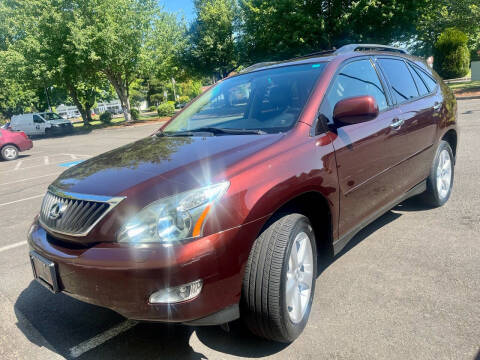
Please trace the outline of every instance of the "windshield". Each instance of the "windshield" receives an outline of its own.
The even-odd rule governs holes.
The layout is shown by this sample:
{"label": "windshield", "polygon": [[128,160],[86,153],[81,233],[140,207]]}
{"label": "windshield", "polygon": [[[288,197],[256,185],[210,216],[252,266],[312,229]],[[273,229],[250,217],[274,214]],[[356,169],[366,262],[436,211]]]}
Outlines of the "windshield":
{"label": "windshield", "polygon": [[62,117],[55,113],[44,113],[42,114],[41,114],[47,121],[50,120],[65,120]]}
{"label": "windshield", "polygon": [[269,133],[284,132],[293,127],[301,113],[318,78],[325,67],[325,63],[316,63],[283,67],[246,74],[226,79],[208,91],[181,113],[163,129],[166,134],[170,133],[191,131],[208,128],[247,130],[259,130],[259,134],[265,132]]}

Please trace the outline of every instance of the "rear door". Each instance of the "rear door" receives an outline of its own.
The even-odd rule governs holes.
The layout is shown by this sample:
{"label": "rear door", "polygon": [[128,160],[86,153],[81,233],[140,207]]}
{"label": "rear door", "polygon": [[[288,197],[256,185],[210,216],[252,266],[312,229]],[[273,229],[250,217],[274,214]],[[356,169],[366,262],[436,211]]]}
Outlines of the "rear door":
{"label": "rear door", "polygon": [[398,126],[393,126],[390,135],[390,152],[392,156],[394,167],[391,172],[392,178],[399,190],[405,192],[426,178],[431,164],[432,152],[436,129],[436,122],[434,116],[434,106],[435,98],[409,62],[405,59],[392,57],[382,57],[377,60],[390,86],[394,100],[398,108],[399,112],[396,119]]}
{"label": "rear door", "polygon": [[[341,66],[334,77],[324,98],[320,110],[320,114],[328,123],[333,134],[333,143],[338,170],[340,193],[340,204],[339,233],[340,237],[356,230],[378,213],[380,209],[391,201],[396,195],[389,181],[388,171],[392,166],[393,160],[389,151],[391,138],[391,123],[398,115],[398,110],[393,106],[385,85],[381,80],[370,58],[357,58]],[[338,101],[348,98],[363,95],[371,95],[376,99],[380,112],[376,119],[358,124],[340,126],[334,123],[332,118],[334,106]]]}

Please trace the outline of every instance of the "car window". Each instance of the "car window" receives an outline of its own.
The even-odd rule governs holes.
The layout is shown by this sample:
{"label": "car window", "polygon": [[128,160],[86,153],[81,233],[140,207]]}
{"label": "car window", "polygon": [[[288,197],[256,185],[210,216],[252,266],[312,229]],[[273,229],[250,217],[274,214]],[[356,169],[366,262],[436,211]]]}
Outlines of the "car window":
{"label": "car window", "polygon": [[43,115],[46,120],[62,120],[64,119],[55,113],[46,113],[44,114]]}
{"label": "car window", "polygon": [[402,60],[382,58],[378,60],[389,81],[398,104],[406,102],[414,98],[420,96],[418,92],[413,79],[404,61]]}
{"label": "car window", "polygon": [[44,123],[44,121],[41,117],[37,115],[33,115],[33,122],[36,123]]}
{"label": "car window", "polygon": [[318,78],[322,73],[326,63],[314,63],[281,67],[251,72],[226,79],[205,93],[182,112],[163,129],[166,134],[193,130],[206,127],[211,127],[227,129],[260,130],[270,133],[274,133],[287,131],[294,126],[303,109]]}
{"label": "car window", "polygon": [[387,100],[384,89],[373,66],[369,60],[360,60],[349,63],[342,68],[333,81],[322,104],[321,113],[332,123],[333,111],[335,104],[341,100],[352,97],[368,95],[374,97],[377,102],[380,111],[388,107]]}
{"label": "car window", "polygon": [[417,72],[422,78],[429,89],[430,92],[433,92],[437,85],[436,81],[431,77],[428,75],[423,71],[415,67],[415,69]]}
{"label": "car window", "polygon": [[419,75],[411,65],[409,64],[408,66],[411,73],[417,86],[420,96],[423,96],[429,93],[429,89],[427,87],[424,82]]}

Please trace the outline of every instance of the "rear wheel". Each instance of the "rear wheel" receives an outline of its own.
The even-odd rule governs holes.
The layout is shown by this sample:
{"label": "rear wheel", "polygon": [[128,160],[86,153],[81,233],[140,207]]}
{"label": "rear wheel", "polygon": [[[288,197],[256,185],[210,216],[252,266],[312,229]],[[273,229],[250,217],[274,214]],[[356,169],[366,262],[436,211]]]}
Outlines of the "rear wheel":
{"label": "rear wheel", "polygon": [[18,156],[18,148],[13,145],[7,145],[3,147],[1,151],[2,158],[7,161],[15,160]]}
{"label": "rear wheel", "polygon": [[431,167],[430,173],[427,179],[427,190],[422,196],[423,201],[430,206],[437,207],[444,205],[448,200],[450,196],[453,184],[454,176],[454,159],[453,152],[448,142],[442,140],[438,147],[435,158]]}
{"label": "rear wheel", "polygon": [[301,334],[308,320],[314,293],[317,267],[317,257],[314,233],[308,218],[300,214],[289,214],[279,218],[268,226],[256,240],[250,254],[246,268],[243,286],[242,309],[242,316],[248,327],[254,334],[268,339],[287,343],[293,341]]}

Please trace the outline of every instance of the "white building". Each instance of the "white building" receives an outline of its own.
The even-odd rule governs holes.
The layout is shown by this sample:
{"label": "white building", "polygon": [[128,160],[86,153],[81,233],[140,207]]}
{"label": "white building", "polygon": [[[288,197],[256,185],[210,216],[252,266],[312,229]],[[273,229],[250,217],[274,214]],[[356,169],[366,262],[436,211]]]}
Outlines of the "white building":
{"label": "white building", "polygon": [[67,106],[63,104],[56,107],[56,112],[61,116],[66,119],[82,117],[79,111],[76,106]]}

